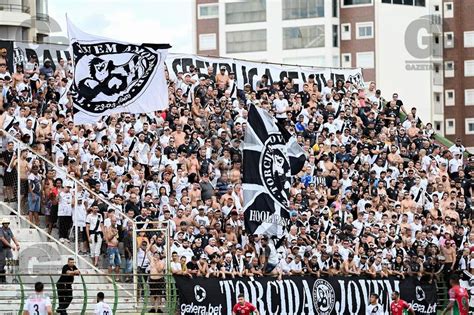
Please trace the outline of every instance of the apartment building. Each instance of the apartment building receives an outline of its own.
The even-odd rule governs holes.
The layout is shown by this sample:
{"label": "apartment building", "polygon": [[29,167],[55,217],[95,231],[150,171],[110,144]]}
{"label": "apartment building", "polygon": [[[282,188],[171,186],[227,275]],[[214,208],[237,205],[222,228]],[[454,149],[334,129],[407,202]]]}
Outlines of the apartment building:
{"label": "apartment building", "polygon": [[474,1],[453,0],[447,1],[442,2],[443,17],[444,47],[443,51],[444,63],[444,107],[445,133],[446,137],[453,140],[459,136],[467,147],[474,147],[474,20],[471,18],[474,11]]}

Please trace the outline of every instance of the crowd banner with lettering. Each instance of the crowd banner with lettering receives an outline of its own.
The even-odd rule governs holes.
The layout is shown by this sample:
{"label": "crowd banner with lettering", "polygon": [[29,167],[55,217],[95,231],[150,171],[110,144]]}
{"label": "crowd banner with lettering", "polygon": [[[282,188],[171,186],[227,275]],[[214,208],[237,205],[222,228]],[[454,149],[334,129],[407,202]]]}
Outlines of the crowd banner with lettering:
{"label": "crowd banner with lettering", "polygon": [[171,80],[175,80],[179,72],[188,73],[190,65],[194,65],[198,71],[200,76],[208,77],[208,66],[213,66],[213,77],[222,66],[226,67],[228,72],[233,71],[236,76],[238,88],[243,89],[244,85],[248,83],[255,89],[257,80],[260,80],[262,75],[266,74],[269,78],[270,83],[277,81],[282,81],[285,77],[293,80],[299,90],[302,90],[304,81],[307,81],[309,75],[314,74],[316,83],[321,87],[325,85],[328,79],[349,81],[361,87],[365,86],[361,68],[346,69],[344,68],[329,68],[283,65],[261,62],[253,62],[230,58],[209,57],[187,54],[176,54],[170,53],[167,58],[166,63],[169,74]]}
{"label": "crowd banner with lettering", "polygon": [[71,59],[71,55],[68,49],[68,45],[52,44],[41,44],[25,42],[15,42],[14,45],[13,61],[14,65],[21,64],[25,65],[32,56],[37,56],[38,60],[38,66],[43,66],[45,60],[47,59],[51,60],[52,68],[56,70],[56,65],[59,64],[59,59],[64,59],[66,63]]}
{"label": "crowd banner with lettering", "polygon": [[415,278],[408,278],[401,280],[394,278],[379,278],[373,279],[349,277],[341,277],[319,278],[308,276],[291,276],[279,281],[272,277],[224,279],[212,278],[192,278],[177,276],[175,278],[180,300],[180,314],[232,314],[232,308],[237,301],[237,296],[242,293],[249,302],[256,306],[260,314],[271,315],[314,314],[323,315],[366,314],[366,307],[369,303],[370,293],[377,293],[380,297],[379,302],[384,308],[383,313],[389,315],[392,291],[399,291],[402,298],[410,304],[417,314],[422,315],[436,314],[437,297],[435,284],[422,284]]}

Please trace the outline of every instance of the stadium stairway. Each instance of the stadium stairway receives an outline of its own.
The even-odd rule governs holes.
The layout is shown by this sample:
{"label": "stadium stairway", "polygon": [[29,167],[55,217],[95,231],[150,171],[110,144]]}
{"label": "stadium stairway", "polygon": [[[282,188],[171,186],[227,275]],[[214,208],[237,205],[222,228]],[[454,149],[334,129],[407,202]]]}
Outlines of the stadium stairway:
{"label": "stadium stairway", "polygon": [[[22,303],[22,296],[26,299],[33,291],[34,283],[41,280],[45,285],[45,291],[53,301],[57,293],[51,289],[59,276],[62,267],[67,261],[67,257],[75,257],[77,266],[81,272],[82,277],[76,277],[73,287],[74,297],[73,301],[68,309],[68,314],[92,314],[96,301],[96,294],[101,291],[105,294],[107,303],[112,306],[115,301],[114,297],[117,292],[116,302],[117,308],[116,314],[133,314],[138,313],[133,296],[134,288],[132,283],[113,282],[106,269],[98,269],[87,263],[90,259],[85,256],[74,255],[74,242],[69,247],[56,241],[57,234],[50,238],[36,227],[32,228],[26,220],[10,214],[17,205],[0,202],[0,218],[8,217],[10,221],[10,227],[20,244],[20,253],[14,253],[14,259],[18,261],[17,266],[7,266],[7,284],[0,284],[0,314],[18,314]],[[44,226],[44,218],[42,218],[40,226]],[[21,275],[19,278],[15,274]]]}
{"label": "stadium stairway", "polygon": [[447,305],[449,301],[448,296],[448,288],[445,281],[443,277],[441,276],[439,280],[437,282],[437,296],[438,300],[437,309],[438,313],[441,313]]}

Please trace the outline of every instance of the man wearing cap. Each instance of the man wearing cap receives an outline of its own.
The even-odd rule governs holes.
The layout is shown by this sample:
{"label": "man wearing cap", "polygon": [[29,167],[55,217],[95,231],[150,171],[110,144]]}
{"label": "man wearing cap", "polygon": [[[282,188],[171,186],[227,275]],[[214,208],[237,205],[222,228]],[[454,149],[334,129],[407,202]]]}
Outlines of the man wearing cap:
{"label": "man wearing cap", "polygon": [[219,73],[216,74],[215,81],[217,86],[226,86],[228,85],[229,77],[226,73],[227,68],[225,67],[227,66],[222,65],[221,67],[220,65],[220,69]]}
{"label": "man wearing cap", "polygon": [[[5,272],[6,260],[13,258],[12,249],[19,251],[20,247],[18,240],[14,236],[12,231],[9,226],[10,221],[6,216],[1,220],[0,235],[0,284],[6,282]],[[12,243],[13,240],[14,246]]]}

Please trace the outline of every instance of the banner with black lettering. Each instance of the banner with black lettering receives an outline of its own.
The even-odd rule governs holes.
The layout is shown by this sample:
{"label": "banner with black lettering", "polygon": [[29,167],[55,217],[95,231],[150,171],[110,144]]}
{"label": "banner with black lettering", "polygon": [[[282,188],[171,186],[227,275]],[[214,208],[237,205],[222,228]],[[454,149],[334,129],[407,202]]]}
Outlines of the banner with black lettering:
{"label": "banner with black lettering", "polygon": [[67,63],[71,59],[71,55],[69,49],[67,45],[55,44],[42,44],[23,42],[15,42],[14,55],[14,65],[21,64],[25,67],[27,63],[32,56],[36,56],[37,67],[43,66],[45,60],[48,59],[51,61],[51,65],[54,71],[62,58]]}
{"label": "banner with black lettering", "polygon": [[289,220],[289,190],[291,186],[291,177],[301,171],[304,165],[306,158],[304,149],[296,142],[296,138],[292,136],[264,109],[250,104],[248,111],[248,116],[243,147],[243,179],[242,183],[244,204],[244,219],[246,231],[251,234],[263,234],[282,237]]}
{"label": "banner with black lettering", "polygon": [[360,87],[365,87],[361,68],[323,68],[316,65],[310,66],[282,65],[271,63],[249,61],[231,58],[209,57],[187,54],[176,54],[170,53],[166,59],[166,63],[170,79],[176,81],[179,72],[188,73],[191,65],[195,66],[199,77],[209,77],[208,68],[211,65],[213,70],[210,75],[215,77],[221,67],[225,67],[227,72],[233,71],[236,75],[237,85],[238,89],[243,89],[244,85],[248,83],[255,89],[257,81],[265,74],[269,77],[270,84],[275,81],[282,81],[285,77],[293,80],[296,89],[303,90],[303,84],[308,78],[309,74],[314,74],[316,82],[320,88],[325,86],[328,79],[337,80],[349,81]]}
{"label": "banner with black lettering", "polygon": [[392,278],[380,278],[372,279],[341,277],[319,278],[308,276],[291,276],[279,281],[271,277],[230,279],[226,280],[214,278],[192,278],[177,276],[175,278],[180,300],[180,314],[204,314],[208,315],[217,314],[232,315],[232,307],[236,304],[238,295],[242,293],[247,301],[256,306],[260,314],[291,315],[297,314],[340,315],[366,314],[366,307],[369,303],[370,294],[375,293],[380,296],[379,301],[383,308],[383,314],[390,314],[391,292],[399,291],[402,299],[411,305],[417,315],[435,315],[437,301],[436,288],[434,284],[422,284],[415,278],[407,278],[403,280]]}
{"label": "banner with black lettering", "polygon": [[74,110],[74,120],[76,124],[97,122],[101,117],[116,113],[126,112],[133,113],[143,113],[167,109],[168,105],[168,88],[165,73],[164,63],[168,52],[169,44],[134,44],[122,42],[85,33],[76,27],[68,19],[68,31],[74,65],[74,80],[71,88]]}

